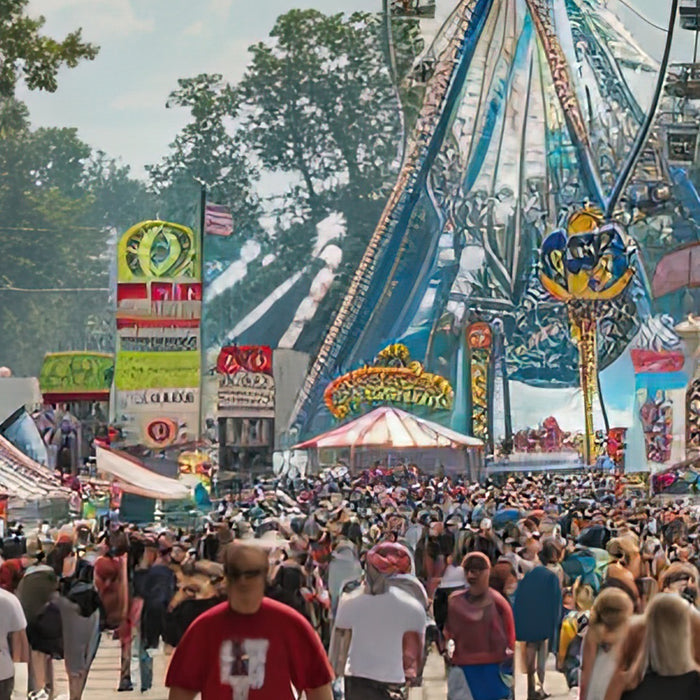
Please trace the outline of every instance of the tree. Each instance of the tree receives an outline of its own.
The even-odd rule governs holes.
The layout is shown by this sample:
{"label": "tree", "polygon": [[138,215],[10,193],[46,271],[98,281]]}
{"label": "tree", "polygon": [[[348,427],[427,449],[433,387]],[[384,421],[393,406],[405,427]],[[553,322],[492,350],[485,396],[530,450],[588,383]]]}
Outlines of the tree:
{"label": "tree", "polygon": [[306,203],[314,219],[324,216],[329,207],[340,206],[350,221],[360,199],[374,198],[385,189],[396,166],[400,108],[382,50],[382,26],[377,14],[363,13],[325,15],[315,10],[293,10],[278,19],[271,33],[274,42],[251,46],[252,60],[239,87],[243,102],[245,138],[269,170],[295,173],[303,184]]}
{"label": "tree", "polygon": [[[384,31],[379,14],[363,13],[325,15],[315,10],[293,10],[278,18],[271,34],[272,41],[251,46],[252,60],[239,86],[244,139],[269,171],[290,173],[294,178],[279,209],[280,220],[291,219],[286,229],[295,233],[291,238],[280,231],[275,239],[280,256],[292,257],[298,270],[307,263],[316,237],[316,224],[334,210],[342,213],[347,224],[342,243],[343,261],[334,282],[315,315],[313,325],[302,336],[296,347],[313,353],[333,312],[340,302],[368,240],[375,227],[399,164],[400,145],[402,140],[399,92],[392,81],[384,49]],[[402,82],[423,45],[411,22],[393,24],[398,83]]]}
{"label": "tree", "polygon": [[35,19],[24,14],[30,0],[0,0],[0,97],[12,97],[18,80],[22,77],[30,89],[40,89],[54,92],[57,88],[57,73],[62,64],[74,68],[81,59],[93,60],[97,54],[99,48],[92,44],[83,42],[80,29],[70,33],[61,41],[42,35],[40,31],[45,22],[43,15]]}
{"label": "tree", "polygon": [[[234,127],[238,106],[235,90],[218,74],[202,74],[195,77],[178,80],[178,89],[172,92],[166,105],[169,108],[177,107],[189,109],[192,119],[170,145],[170,153],[157,165],[147,166],[151,188],[158,198],[161,216],[198,227],[199,185],[206,185],[208,198],[231,209],[237,241],[261,237],[262,230],[258,222],[260,213],[259,202],[254,190],[255,172],[245,155],[240,135]],[[226,238],[212,241],[210,245],[226,249],[232,242]]]}
{"label": "tree", "polygon": [[[38,374],[43,353],[51,350],[104,349],[104,333],[95,331],[114,319],[109,304],[109,272],[114,253],[109,244],[110,228],[122,230],[139,219],[152,216],[154,205],[144,185],[130,178],[128,169],[99,151],[95,153],[79,139],[75,129],[44,128],[31,130],[27,108],[13,98],[0,99],[0,283],[0,333],[2,337],[2,362],[12,367],[16,374]],[[61,290],[74,288],[86,290],[78,292]]]}
{"label": "tree", "polygon": [[[312,10],[294,10],[278,18],[269,40],[250,47],[252,60],[238,87],[223,82],[220,75],[202,75],[179,81],[167,104],[189,109],[192,119],[171,145],[169,154],[160,164],[150,167],[151,186],[164,210],[182,222],[195,224],[196,182],[206,182],[211,199],[232,208],[236,234],[228,239],[207,239],[207,259],[224,266],[237,258],[241,244],[253,236],[262,242],[262,254],[274,250],[276,259],[265,267],[259,262],[249,265],[245,284],[235,284],[207,305],[204,338],[223,340],[223,334],[282,282],[309,264],[316,237],[316,225],[333,211],[342,211],[348,227],[342,242],[345,258],[336,283],[319,310],[317,322],[323,324],[338,302],[377,221],[398,165],[401,119],[398,92],[391,78],[382,45],[383,28],[378,14],[328,15]],[[398,73],[408,72],[421,45],[418,35],[405,23],[394,28]],[[264,209],[256,196],[257,170],[270,182],[270,176],[285,176],[289,183],[281,196],[267,198]],[[276,220],[265,235],[259,223],[262,212],[274,214]]]}

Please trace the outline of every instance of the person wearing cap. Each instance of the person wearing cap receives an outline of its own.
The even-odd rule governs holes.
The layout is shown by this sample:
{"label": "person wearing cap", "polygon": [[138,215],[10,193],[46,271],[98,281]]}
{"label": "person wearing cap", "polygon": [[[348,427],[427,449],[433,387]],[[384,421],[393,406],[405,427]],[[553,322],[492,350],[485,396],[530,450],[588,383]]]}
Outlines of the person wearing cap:
{"label": "person wearing cap", "polygon": [[513,682],[513,663],[515,643],[515,628],[510,605],[500,593],[489,587],[491,564],[487,556],[481,552],[472,552],[465,557],[463,565],[467,586],[467,590],[454,592],[449,599],[444,635],[448,639],[447,658],[450,668],[448,675],[448,700],[505,700],[511,697]]}
{"label": "person wearing cap", "polygon": [[298,693],[305,692],[307,700],[332,700],[331,684],[333,675],[320,640],[309,623],[300,614],[283,604],[264,597],[269,565],[269,553],[257,540],[230,543],[223,552],[223,563],[227,586],[228,600],[210,609],[195,620],[187,630],[171,659],[165,683],[169,690],[169,700],[193,700],[201,692],[201,700],[229,700],[240,697],[249,700],[293,700],[292,687]]}
{"label": "person wearing cap", "polygon": [[365,585],[341,597],[336,616],[329,654],[336,674],[344,676],[345,700],[391,700],[407,697],[407,684],[416,680],[421,672],[425,630],[427,625],[425,606],[406,590],[393,585],[391,579],[404,577],[411,571],[411,554],[403,544],[385,542],[375,546],[366,554]]}

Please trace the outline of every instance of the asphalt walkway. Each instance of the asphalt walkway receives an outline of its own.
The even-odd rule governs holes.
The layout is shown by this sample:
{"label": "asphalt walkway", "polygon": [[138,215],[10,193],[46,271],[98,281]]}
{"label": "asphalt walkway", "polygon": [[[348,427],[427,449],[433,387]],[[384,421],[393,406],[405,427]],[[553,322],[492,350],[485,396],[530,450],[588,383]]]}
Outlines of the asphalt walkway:
{"label": "asphalt walkway", "polygon": [[[164,653],[158,652],[154,659],[154,687],[146,693],[139,692],[137,663],[135,659],[132,665],[132,678],[136,690],[130,693],[117,693],[120,659],[119,644],[104,633],[97,656],[92,666],[85,692],[83,696],[84,700],[126,700],[142,698],[146,700],[167,700],[167,690],[163,685],[168,659]],[[447,696],[443,660],[437,653],[432,653],[427,662],[424,674],[424,685],[411,691],[410,700],[445,700]],[[550,655],[550,662],[545,685],[553,700],[562,700],[578,696],[570,695],[562,675],[552,670],[553,659]],[[64,667],[62,661],[56,661],[54,667],[57,681],[56,700],[68,700],[68,688]],[[26,666],[19,665],[16,680],[16,688],[12,700],[26,700]],[[525,677],[519,673],[516,678],[516,700],[526,700]]]}

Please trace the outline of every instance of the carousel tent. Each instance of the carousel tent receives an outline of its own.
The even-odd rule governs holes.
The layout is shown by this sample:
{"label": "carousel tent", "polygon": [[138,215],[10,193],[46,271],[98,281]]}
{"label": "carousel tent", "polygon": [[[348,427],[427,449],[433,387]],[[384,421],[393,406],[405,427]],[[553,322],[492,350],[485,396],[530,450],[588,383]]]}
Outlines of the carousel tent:
{"label": "carousel tent", "polygon": [[462,434],[431,421],[421,418],[397,408],[384,406],[377,408],[362,416],[336,428],[297,445],[291,449],[349,450],[351,468],[373,459],[381,459],[396,453],[397,458],[410,458],[423,468],[429,463],[442,465],[447,471],[467,471],[474,478],[483,466],[483,442],[476,438]]}
{"label": "carousel tent", "polygon": [[106,476],[117,483],[123,492],[158,500],[178,500],[190,498],[190,490],[186,485],[175,479],[161,475],[145,467],[137,460],[127,453],[109,448],[99,444],[96,448],[96,464],[97,472]]}

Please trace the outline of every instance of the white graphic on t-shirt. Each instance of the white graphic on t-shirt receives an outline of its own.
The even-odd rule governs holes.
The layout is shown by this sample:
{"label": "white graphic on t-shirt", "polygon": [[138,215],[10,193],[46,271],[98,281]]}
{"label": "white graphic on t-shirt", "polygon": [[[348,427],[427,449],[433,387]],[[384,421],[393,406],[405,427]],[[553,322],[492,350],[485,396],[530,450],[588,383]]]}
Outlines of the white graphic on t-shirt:
{"label": "white graphic on t-shirt", "polygon": [[247,639],[245,640],[228,640],[223,642],[220,652],[220,679],[222,684],[231,686],[233,694],[233,700],[248,700],[250,689],[260,689],[264,684],[267,652],[269,645],[269,639]]}

